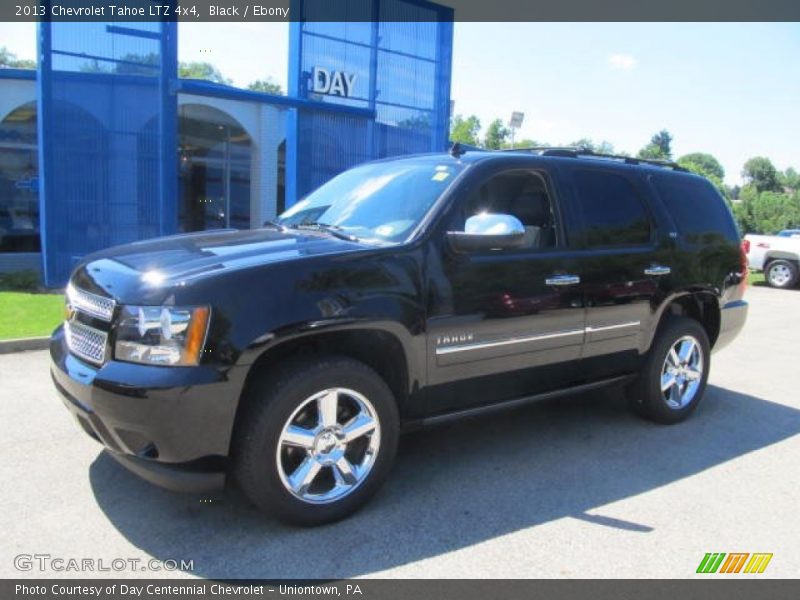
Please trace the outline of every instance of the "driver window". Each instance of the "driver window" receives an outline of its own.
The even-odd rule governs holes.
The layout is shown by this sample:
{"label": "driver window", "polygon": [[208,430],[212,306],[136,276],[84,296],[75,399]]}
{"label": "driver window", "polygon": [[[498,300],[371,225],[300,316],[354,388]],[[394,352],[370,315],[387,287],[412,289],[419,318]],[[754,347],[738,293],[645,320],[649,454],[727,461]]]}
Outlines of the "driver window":
{"label": "driver window", "polygon": [[523,171],[512,171],[497,175],[486,181],[471,192],[463,206],[463,211],[459,218],[462,231],[466,218],[485,212],[496,214],[507,214],[516,217],[525,228],[525,248],[540,249],[554,248],[556,244],[555,223],[553,207],[543,178],[534,173]]}

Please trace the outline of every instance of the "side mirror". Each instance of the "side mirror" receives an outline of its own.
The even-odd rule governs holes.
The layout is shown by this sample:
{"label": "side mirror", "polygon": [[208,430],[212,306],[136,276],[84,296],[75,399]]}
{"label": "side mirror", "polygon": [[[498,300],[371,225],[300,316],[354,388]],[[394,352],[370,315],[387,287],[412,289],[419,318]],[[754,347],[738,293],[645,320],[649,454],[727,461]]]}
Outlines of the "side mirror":
{"label": "side mirror", "polygon": [[525,228],[517,218],[511,215],[482,213],[468,218],[465,224],[465,232],[453,231],[446,234],[448,241],[453,249],[459,252],[482,251],[500,249],[508,249],[524,247],[525,243]]}

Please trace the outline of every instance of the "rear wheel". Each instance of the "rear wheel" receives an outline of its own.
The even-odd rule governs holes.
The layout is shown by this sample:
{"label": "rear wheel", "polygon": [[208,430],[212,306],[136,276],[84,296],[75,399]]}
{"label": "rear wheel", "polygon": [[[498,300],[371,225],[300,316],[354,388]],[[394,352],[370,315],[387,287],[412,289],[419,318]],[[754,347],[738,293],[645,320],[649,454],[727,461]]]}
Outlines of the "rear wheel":
{"label": "rear wheel", "polygon": [[788,260],[778,259],[770,262],[765,269],[765,279],[768,285],[775,288],[784,289],[791,288],[797,283],[798,277],[798,268],[796,264]]}
{"label": "rear wheel", "polygon": [[294,363],[276,373],[266,374],[253,385],[237,438],[234,467],[236,478],[242,490],[254,504],[288,522],[311,525],[334,521],[353,513],[376,492],[391,468],[397,447],[399,421],[393,396],[384,381],[371,369],[362,363],[345,357],[322,357]]}
{"label": "rear wheel", "polygon": [[710,366],[710,347],[707,335],[702,325],[693,319],[682,317],[672,317],[664,324],[657,335],[644,366],[638,378],[628,389],[630,403],[637,413],[654,421],[667,424],[676,423],[685,419],[695,410],[704,393]]}

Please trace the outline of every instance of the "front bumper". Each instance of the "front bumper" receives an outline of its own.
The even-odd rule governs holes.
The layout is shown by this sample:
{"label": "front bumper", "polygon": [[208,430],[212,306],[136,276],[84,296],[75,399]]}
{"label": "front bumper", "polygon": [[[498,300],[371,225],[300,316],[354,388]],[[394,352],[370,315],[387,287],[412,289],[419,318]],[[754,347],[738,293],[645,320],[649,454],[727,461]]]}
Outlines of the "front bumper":
{"label": "front bumper", "polygon": [[738,300],[727,303],[723,306],[720,312],[720,331],[713,350],[718,351],[726,346],[739,334],[745,323],[749,307],[748,303],[743,300]]}
{"label": "front bumper", "polygon": [[111,361],[98,368],[83,362],[68,352],[62,328],[58,328],[51,339],[51,377],[65,404],[85,432],[103,444],[115,459],[136,474],[153,483],[172,490],[199,493],[222,488],[225,480],[224,469],[229,449],[237,405],[244,378],[240,368],[231,368],[224,372],[210,367],[159,367]]}

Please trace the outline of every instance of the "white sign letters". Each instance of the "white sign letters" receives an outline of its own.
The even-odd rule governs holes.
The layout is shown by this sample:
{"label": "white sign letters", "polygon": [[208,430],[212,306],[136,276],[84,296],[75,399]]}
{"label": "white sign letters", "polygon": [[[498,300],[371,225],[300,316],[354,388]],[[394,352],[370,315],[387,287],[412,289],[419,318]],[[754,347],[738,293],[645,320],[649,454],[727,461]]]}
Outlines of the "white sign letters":
{"label": "white sign letters", "polygon": [[356,75],[334,70],[330,70],[320,67],[314,67],[312,71],[312,92],[317,93],[348,97],[352,96]]}

